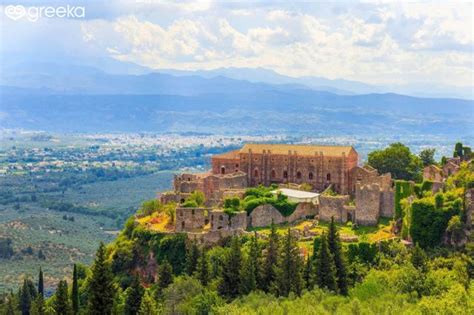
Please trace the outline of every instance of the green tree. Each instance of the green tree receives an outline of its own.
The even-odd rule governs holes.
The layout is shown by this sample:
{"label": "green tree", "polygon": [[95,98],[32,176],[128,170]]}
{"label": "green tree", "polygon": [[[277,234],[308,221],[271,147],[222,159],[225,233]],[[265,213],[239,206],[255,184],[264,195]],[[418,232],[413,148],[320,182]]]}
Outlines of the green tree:
{"label": "green tree", "polygon": [[138,276],[134,276],[132,280],[131,284],[128,290],[127,289],[128,293],[127,295],[125,304],[124,313],[128,315],[133,315],[137,314],[141,305],[141,302],[143,294],[143,288],[140,283],[139,278]]}
{"label": "green tree", "polygon": [[282,246],[278,267],[278,274],[277,279],[278,286],[277,291],[279,295],[288,296],[290,292],[300,295],[303,288],[302,265],[302,260],[299,254],[299,249],[293,236],[290,229],[288,229],[287,234],[284,239]]}
{"label": "green tree", "polygon": [[266,253],[264,259],[261,285],[261,289],[267,292],[270,291],[271,287],[274,283],[276,279],[278,259],[279,253],[279,238],[276,229],[276,227],[272,219],[271,230],[268,243],[266,249]]}
{"label": "green tree", "polygon": [[158,272],[158,286],[160,293],[164,289],[168,287],[173,281],[173,269],[170,263],[166,260],[165,259],[159,267]]}
{"label": "green tree", "polygon": [[207,286],[209,282],[210,278],[209,269],[209,260],[207,255],[207,251],[203,248],[203,249],[200,256],[198,261],[196,275],[199,280],[203,286]]}
{"label": "green tree", "polygon": [[314,267],[315,272],[314,275],[314,283],[318,285],[318,287],[327,289],[335,292],[337,289],[337,284],[336,269],[333,258],[329,250],[329,247],[326,235],[323,233],[321,237],[321,242],[319,250],[316,259],[314,260],[315,264]]}
{"label": "green tree", "polygon": [[5,314],[8,315],[15,315],[15,302],[13,293],[10,293],[7,298],[7,300],[5,310]]}
{"label": "green tree", "polygon": [[55,295],[54,306],[55,314],[60,315],[67,315],[71,314],[71,308],[69,303],[68,290],[68,286],[66,280],[61,280],[58,285]]}
{"label": "green tree", "polygon": [[187,249],[186,258],[186,271],[188,275],[192,276],[196,270],[197,268],[198,261],[200,254],[199,248],[196,241],[192,241],[188,247]]}
{"label": "green tree", "polygon": [[79,294],[78,279],[77,266],[78,265],[74,264],[73,269],[73,280],[72,284],[71,301],[72,308],[73,314],[78,314],[79,310]]}
{"label": "green tree", "polygon": [[44,298],[42,295],[38,294],[31,307],[30,312],[31,315],[44,315],[46,314],[45,307]]}
{"label": "green tree", "polygon": [[416,268],[424,272],[425,272],[427,268],[426,263],[427,258],[425,253],[423,249],[417,244],[416,244],[412,251],[411,260],[412,265]]}
{"label": "green tree", "polygon": [[340,240],[334,220],[334,217],[331,217],[331,222],[329,227],[328,236],[328,248],[334,259],[334,264],[336,268],[336,273],[338,290],[342,295],[347,295],[348,291],[348,284],[347,277],[346,266],[342,252],[342,249]]}
{"label": "green tree", "polygon": [[222,277],[220,282],[218,288],[220,295],[232,299],[239,295],[240,283],[240,272],[242,264],[242,259],[241,246],[238,237],[232,237],[230,249],[227,253],[224,261],[222,273]]}
{"label": "green tree", "polygon": [[431,149],[424,149],[419,153],[419,157],[421,160],[423,164],[423,166],[427,166],[435,164],[434,155],[436,150],[433,148]]}
{"label": "green tree", "polygon": [[453,153],[453,157],[462,157],[463,155],[463,144],[459,142],[455,144],[455,148]]}
{"label": "green tree", "polygon": [[259,260],[260,256],[260,252],[258,244],[256,235],[254,235],[251,240],[250,247],[250,251],[248,256],[243,265],[241,272],[241,294],[247,294],[256,289],[257,285],[260,281],[260,262]]}
{"label": "green tree", "polygon": [[138,312],[139,315],[154,315],[159,314],[159,311],[158,306],[150,291],[151,290],[146,290],[141,301],[140,308]]}
{"label": "green tree", "polygon": [[39,270],[38,281],[38,294],[44,297],[44,285],[43,272],[41,266]]}
{"label": "green tree", "polygon": [[89,308],[88,313],[94,315],[107,315],[111,314],[114,299],[115,291],[113,280],[113,276],[111,272],[110,267],[106,260],[106,251],[105,246],[102,242],[97,251],[95,260],[92,269],[92,275],[89,284],[89,293],[88,298]]}
{"label": "green tree", "polygon": [[23,284],[19,291],[19,307],[22,314],[23,315],[29,315],[32,302],[35,298],[37,293],[35,288],[33,284],[29,279],[25,278],[23,282]]}
{"label": "green tree", "polygon": [[308,290],[312,290],[313,288],[312,269],[312,265],[313,265],[311,257],[308,255],[307,255],[305,263],[304,273],[303,276],[305,283],[305,285]]}
{"label": "green tree", "polygon": [[380,174],[391,173],[395,179],[416,180],[421,180],[421,171],[423,164],[419,157],[411,153],[409,148],[401,143],[394,143],[384,150],[377,150],[368,154],[368,164],[378,170]]}

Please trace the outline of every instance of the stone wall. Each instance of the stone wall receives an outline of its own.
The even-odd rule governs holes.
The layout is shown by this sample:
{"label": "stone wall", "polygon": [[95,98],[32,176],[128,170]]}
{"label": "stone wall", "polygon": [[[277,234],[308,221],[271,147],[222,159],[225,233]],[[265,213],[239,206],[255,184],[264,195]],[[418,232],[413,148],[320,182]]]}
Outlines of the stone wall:
{"label": "stone wall", "polygon": [[293,222],[297,220],[305,218],[309,216],[315,216],[317,213],[317,206],[312,203],[305,203],[303,202],[298,204],[295,210],[290,216],[286,217],[287,222]]}
{"label": "stone wall", "polygon": [[182,232],[191,231],[194,229],[202,229],[208,222],[208,213],[211,209],[203,208],[176,208],[175,232]]}
{"label": "stone wall", "polygon": [[471,229],[472,227],[472,216],[474,212],[474,188],[471,188],[467,190],[466,195],[466,224],[468,229]]}
{"label": "stone wall", "polygon": [[271,225],[273,219],[274,224],[279,224],[287,221],[286,218],[282,216],[278,210],[271,205],[267,204],[266,205],[262,205],[255,208],[250,214],[248,220],[248,225],[254,227],[262,227]]}
{"label": "stone wall", "polygon": [[347,208],[344,206],[351,200],[349,195],[336,196],[320,195],[319,198],[319,219],[322,221],[330,221],[332,216],[336,222],[344,223],[347,222]]}
{"label": "stone wall", "polygon": [[211,231],[215,231],[223,229],[225,230],[234,229],[241,229],[245,230],[247,227],[247,212],[240,212],[236,213],[229,217],[223,210],[212,210],[209,214],[209,218],[211,225]]}
{"label": "stone wall", "polygon": [[394,210],[395,206],[394,197],[395,195],[393,190],[387,190],[385,191],[381,191],[380,194],[380,203],[379,207],[380,211],[380,216],[383,217],[392,218],[394,215]]}
{"label": "stone wall", "polygon": [[357,186],[356,189],[356,193],[355,202],[356,206],[355,215],[355,223],[363,225],[370,225],[377,224],[378,220],[380,216],[380,186],[377,184],[371,184],[373,185]]}

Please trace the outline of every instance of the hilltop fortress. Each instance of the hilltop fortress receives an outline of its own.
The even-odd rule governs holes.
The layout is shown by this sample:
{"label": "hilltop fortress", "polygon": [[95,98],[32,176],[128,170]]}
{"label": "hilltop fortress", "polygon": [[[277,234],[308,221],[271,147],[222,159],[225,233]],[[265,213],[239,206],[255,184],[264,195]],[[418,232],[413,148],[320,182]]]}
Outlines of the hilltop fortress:
{"label": "hilltop fortress", "polygon": [[[163,203],[174,202],[181,204],[195,191],[202,191],[206,199],[206,208],[186,208],[178,206],[176,218],[176,231],[192,231],[210,225],[210,230],[245,229],[249,226],[265,226],[270,224],[272,220],[276,223],[291,222],[302,218],[314,216],[322,220],[329,220],[333,217],[342,224],[348,220],[360,224],[376,224],[380,216],[393,217],[394,205],[394,192],[390,174],[379,175],[376,169],[366,166],[358,166],[358,154],[352,146],[291,145],[285,144],[246,144],[240,149],[213,156],[211,169],[208,173],[174,175],[174,191],[161,194],[160,198]],[[222,211],[223,202],[226,198],[235,197],[243,198],[246,188],[262,185],[267,186],[275,184],[288,189],[280,190],[290,199],[299,203],[296,209],[289,217],[283,217],[280,212],[270,205],[263,205],[256,208],[248,215],[244,212],[231,217]],[[304,184],[312,188],[312,192],[303,192],[297,189]],[[330,188],[331,194],[323,193]]]}

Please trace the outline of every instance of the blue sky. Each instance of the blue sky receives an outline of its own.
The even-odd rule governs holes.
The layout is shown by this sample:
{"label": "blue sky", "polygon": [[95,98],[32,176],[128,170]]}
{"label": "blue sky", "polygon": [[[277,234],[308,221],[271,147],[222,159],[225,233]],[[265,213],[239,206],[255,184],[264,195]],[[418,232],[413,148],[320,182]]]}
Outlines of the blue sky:
{"label": "blue sky", "polygon": [[[190,70],[226,67],[263,67],[291,76],[320,76],[333,79],[342,78],[377,84],[424,84],[428,83],[467,86],[473,86],[473,8],[471,2],[396,2],[386,1],[357,3],[351,2],[266,2],[236,1],[168,2],[149,0],[131,1],[1,1],[1,42],[0,51],[5,62],[18,58],[86,60],[107,57],[130,62],[156,69],[167,68]],[[4,15],[6,6],[19,4],[27,8],[34,6],[84,6],[85,17],[76,19],[43,17],[34,23],[25,18],[13,20]]]}

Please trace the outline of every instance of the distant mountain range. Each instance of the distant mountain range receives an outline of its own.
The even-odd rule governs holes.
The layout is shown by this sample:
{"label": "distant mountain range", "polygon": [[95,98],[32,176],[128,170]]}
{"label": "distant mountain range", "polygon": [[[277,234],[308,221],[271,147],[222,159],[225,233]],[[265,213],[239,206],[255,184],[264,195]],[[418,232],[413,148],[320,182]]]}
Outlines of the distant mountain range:
{"label": "distant mountain range", "polygon": [[448,98],[425,98],[406,96],[393,93],[376,93],[358,94],[353,90],[371,89],[371,86],[356,82],[340,80],[333,81],[320,78],[301,78],[293,80],[264,69],[223,69],[212,71],[187,72],[172,70],[155,73],[131,64],[122,65],[123,69],[111,63],[107,65],[119,73],[112,73],[101,70],[94,66],[75,66],[59,63],[18,63],[5,66],[0,79],[0,128],[18,128],[62,132],[191,132],[255,134],[276,133],[322,135],[399,135],[428,134],[455,138],[462,134],[473,138],[474,101]]}
{"label": "distant mountain range", "polygon": [[[292,77],[279,74],[272,70],[261,68],[222,68],[211,70],[188,71],[169,69],[163,69],[155,70],[128,62],[123,62],[108,58],[88,59],[86,63],[82,60],[75,64],[67,60],[56,60],[47,62],[27,60],[23,61],[7,60],[3,62],[3,72],[0,78],[0,85],[24,87],[29,88],[46,88],[64,93],[99,94],[107,93],[130,94],[159,94],[169,88],[171,94],[188,93],[187,88],[180,86],[189,83],[192,91],[196,80],[192,83],[190,77],[195,77],[220,80],[224,78],[244,81],[252,83],[261,83],[273,85],[287,85],[320,91],[325,91],[340,95],[350,95],[379,93],[393,93],[418,97],[474,99],[474,88],[470,86],[462,87],[430,84],[382,85],[373,85],[351,80],[337,79],[333,80],[314,76]],[[164,78],[165,73],[176,77],[187,77],[186,82],[180,80],[176,85],[170,77]]]}

